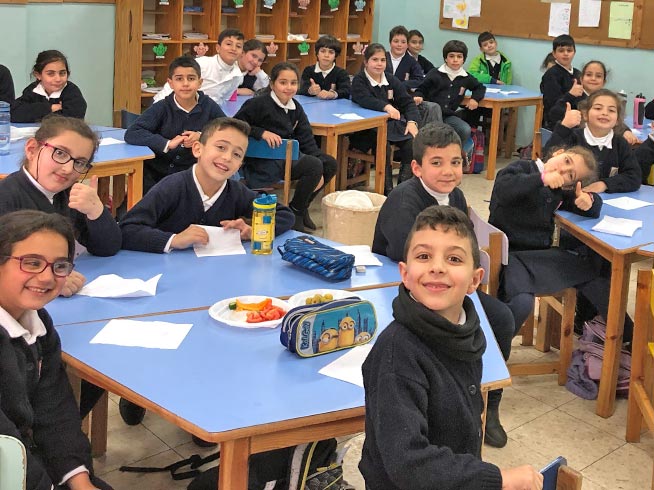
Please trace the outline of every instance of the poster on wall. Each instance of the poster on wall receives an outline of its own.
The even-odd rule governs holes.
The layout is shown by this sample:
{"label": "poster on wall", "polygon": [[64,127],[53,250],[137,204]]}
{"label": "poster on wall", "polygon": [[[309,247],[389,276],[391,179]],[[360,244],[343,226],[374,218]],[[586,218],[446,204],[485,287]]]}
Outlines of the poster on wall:
{"label": "poster on wall", "polygon": [[481,0],[443,0],[443,18],[452,18],[452,27],[462,29],[468,29],[469,17],[477,17],[481,16]]}

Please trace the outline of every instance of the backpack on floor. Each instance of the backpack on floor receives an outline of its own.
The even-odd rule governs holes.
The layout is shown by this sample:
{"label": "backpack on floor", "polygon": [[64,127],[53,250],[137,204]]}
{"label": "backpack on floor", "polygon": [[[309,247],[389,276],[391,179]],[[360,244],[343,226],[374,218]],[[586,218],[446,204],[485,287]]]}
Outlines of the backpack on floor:
{"label": "backpack on floor", "polygon": [[473,146],[472,153],[470,157],[469,173],[479,174],[484,170],[485,161],[485,157],[484,153],[485,149],[485,136],[484,131],[480,128],[473,128],[471,130],[471,135],[473,142]]}

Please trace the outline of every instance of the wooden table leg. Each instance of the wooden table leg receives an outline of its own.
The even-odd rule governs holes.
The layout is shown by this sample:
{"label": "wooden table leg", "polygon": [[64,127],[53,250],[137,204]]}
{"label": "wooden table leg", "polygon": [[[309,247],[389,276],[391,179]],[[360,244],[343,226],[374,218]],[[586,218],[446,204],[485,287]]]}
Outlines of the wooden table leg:
{"label": "wooden table leg", "polygon": [[386,165],[387,128],[387,124],[384,120],[377,129],[377,140],[375,158],[376,162],[375,167],[375,192],[382,195],[384,194],[384,185]]}
{"label": "wooden table leg", "polygon": [[220,449],[221,451],[218,490],[247,490],[248,484],[248,462],[250,454],[250,442],[249,438],[244,438],[235,440],[221,442]]}
{"label": "wooden table leg", "polygon": [[501,109],[499,105],[493,103],[491,118],[491,126],[488,159],[488,164],[486,174],[486,180],[493,180],[495,176],[495,172],[499,133],[501,113]]}
{"label": "wooden table leg", "polygon": [[91,413],[91,424],[90,428],[91,438],[91,453],[93,457],[98,457],[106,454],[107,444],[108,403],[108,393],[105,391],[94,407]]}
{"label": "wooden table leg", "polygon": [[518,119],[518,108],[509,108],[509,118],[506,133],[506,137],[504,143],[504,154],[505,158],[510,158],[512,155],[515,148],[515,138]]}
{"label": "wooden table leg", "polygon": [[128,175],[127,190],[127,208],[128,210],[141,200],[143,193],[143,161],[135,163],[134,172]]}
{"label": "wooden table leg", "polygon": [[542,156],[541,140],[540,133],[541,124],[543,116],[543,103],[541,98],[536,105],[535,117],[534,122],[534,137],[532,147],[532,159],[536,159]]}
{"label": "wooden table leg", "polygon": [[[338,137],[334,130],[330,130],[328,134],[325,137],[326,142],[325,147],[325,153],[333,157],[338,160]],[[329,183],[325,186],[324,195],[335,192],[336,186],[335,179],[331,179]]]}
{"label": "wooden table leg", "polygon": [[622,344],[624,322],[629,286],[630,265],[625,259],[625,255],[615,254],[612,260],[612,264],[609,307],[606,322],[606,335],[603,360],[596,410],[597,415],[607,418],[613,414],[618,375],[619,361]]}
{"label": "wooden table leg", "polygon": [[126,181],[124,173],[119,175],[115,175],[111,178],[113,179],[112,192],[113,209],[114,215],[117,210],[123,203],[126,197]]}
{"label": "wooden table leg", "polygon": [[110,193],[109,189],[110,187],[110,177],[102,177],[98,179],[98,188],[97,192],[100,199],[103,204],[107,205],[109,201]]}

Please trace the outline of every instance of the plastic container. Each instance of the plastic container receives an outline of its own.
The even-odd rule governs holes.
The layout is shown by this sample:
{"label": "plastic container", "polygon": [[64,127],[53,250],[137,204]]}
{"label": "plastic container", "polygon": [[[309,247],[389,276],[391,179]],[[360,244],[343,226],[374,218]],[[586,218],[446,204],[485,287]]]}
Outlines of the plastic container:
{"label": "plastic container", "polygon": [[277,200],[276,195],[272,195],[264,194],[254,200],[253,204],[252,227],[252,243],[251,250],[252,254],[261,255],[267,255],[272,253],[275,230],[275,216]]}
{"label": "plastic container", "polygon": [[8,155],[10,146],[10,107],[9,103],[0,100],[0,155]]}
{"label": "plastic container", "polygon": [[624,114],[628,113],[626,112],[627,100],[627,95],[626,93],[623,89],[618,92],[618,96],[620,97],[620,100],[622,108],[622,113]]}
{"label": "plastic container", "polygon": [[372,246],[376,222],[382,205],[386,199],[384,195],[361,191],[350,190],[336,192],[326,195],[322,200],[323,226],[323,237],[347,245],[367,245]]}
{"label": "plastic container", "polygon": [[642,128],[644,120],[644,113],[646,100],[642,94],[639,94],[634,97],[633,126],[635,128]]}

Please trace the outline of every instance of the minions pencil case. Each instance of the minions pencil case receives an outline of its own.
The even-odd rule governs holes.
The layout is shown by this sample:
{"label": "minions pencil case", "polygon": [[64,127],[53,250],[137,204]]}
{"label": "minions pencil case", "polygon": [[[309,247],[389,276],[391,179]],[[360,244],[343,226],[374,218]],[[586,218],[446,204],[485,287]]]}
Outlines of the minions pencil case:
{"label": "minions pencil case", "polygon": [[357,298],[347,298],[316,305],[304,305],[291,309],[285,316],[282,322],[280,337],[281,343],[290,351],[301,357],[311,357],[364,344],[370,341],[376,332],[377,322],[374,306],[368,301]]}

